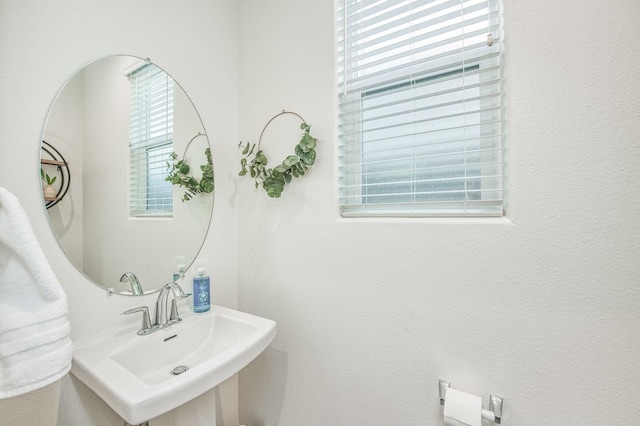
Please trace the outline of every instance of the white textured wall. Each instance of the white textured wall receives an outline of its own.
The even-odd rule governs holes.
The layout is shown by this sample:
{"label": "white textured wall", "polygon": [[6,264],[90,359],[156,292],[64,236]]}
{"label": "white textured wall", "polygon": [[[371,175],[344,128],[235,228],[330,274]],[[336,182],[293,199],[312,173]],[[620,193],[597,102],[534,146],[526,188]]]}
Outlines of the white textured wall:
{"label": "white textured wall", "polygon": [[[484,395],[494,391],[506,397],[505,425],[633,425],[640,415],[634,396],[640,393],[637,353],[640,349],[639,232],[639,123],[637,72],[640,4],[631,0],[606,2],[505,0],[509,213],[511,223],[500,221],[345,221],[338,219],[335,192],[333,1],[240,0],[238,102],[236,110],[236,1],[100,0],[40,1],[0,0],[0,145],[6,162],[0,169],[0,184],[18,194],[69,296],[74,337],[126,320],[118,314],[144,299],[110,298],[84,280],[58,249],[42,206],[38,171],[39,142],[48,107],[63,81],[85,64],[110,52],[148,56],[176,77],[197,106],[213,142],[217,190],[213,226],[204,248],[210,257],[218,303],[234,307],[237,273],[240,308],[278,321],[278,336],[271,348],[241,375],[241,421],[258,425],[437,425],[442,420],[437,400],[437,379],[446,378],[462,389]],[[270,200],[244,180],[236,180],[238,153],[233,145],[239,139],[255,141],[267,118],[285,108],[305,115],[320,143],[319,160],[309,176],[289,187],[281,200]],[[63,382],[61,424],[118,424],[112,413],[76,381]],[[152,39],[150,28],[162,28],[159,40]],[[288,152],[274,149],[274,159]]]}
{"label": "white textured wall", "polygon": [[442,425],[438,394],[438,378],[449,379],[457,388],[485,396],[494,391],[506,399],[503,425],[629,425],[638,423],[640,327],[640,224],[640,113],[638,75],[640,2],[630,0],[602,1],[505,0],[505,76],[509,220],[339,220],[336,203],[334,36],[334,2],[305,0],[239,1],[239,139],[255,141],[267,119],[285,107],[304,115],[319,141],[318,161],[308,176],[286,189],[281,200],[270,200],[247,181],[239,181],[239,307],[278,321],[278,335],[269,350],[240,375],[241,422],[268,426],[311,425]]}
{"label": "white textured wall", "polygon": [[[137,323],[139,319],[119,315],[125,309],[155,302],[155,296],[136,298],[120,296],[107,297],[107,293],[87,281],[70,263],[60,249],[50,228],[41,197],[38,159],[44,122],[54,97],[65,81],[86,64],[109,54],[126,54],[150,58],[173,76],[182,86],[200,112],[211,142],[216,166],[216,201],[210,233],[202,252],[209,259],[214,303],[234,308],[237,302],[236,219],[234,208],[234,183],[236,151],[236,2],[229,0],[78,0],[25,2],[18,0],[0,0],[0,146],[4,163],[0,170],[0,185],[17,194],[31,220],[39,240],[68,295],[73,339],[99,329],[125,322]],[[116,415],[100,400],[75,379],[67,378],[63,381],[60,412],[60,425],[91,425],[120,424]],[[237,423],[236,384],[232,379],[220,396],[227,424]]]}

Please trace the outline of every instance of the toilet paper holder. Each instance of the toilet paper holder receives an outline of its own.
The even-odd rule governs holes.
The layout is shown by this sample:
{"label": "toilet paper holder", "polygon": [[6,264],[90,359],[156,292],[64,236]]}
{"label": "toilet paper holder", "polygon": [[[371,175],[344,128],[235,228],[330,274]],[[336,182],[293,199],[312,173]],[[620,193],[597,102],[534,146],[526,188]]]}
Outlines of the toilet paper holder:
{"label": "toilet paper holder", "polygon": [[[490,394],[489,399],[489,410],[482,409],[482,417],[498,424],[501,424],[502,411],[503,407],[503,398],[497,395]],[[446,393],[447,389],[451,386],[450,382],[440,379],[439,382],[439,389],[440,405],[444,405],[446,397]]]}

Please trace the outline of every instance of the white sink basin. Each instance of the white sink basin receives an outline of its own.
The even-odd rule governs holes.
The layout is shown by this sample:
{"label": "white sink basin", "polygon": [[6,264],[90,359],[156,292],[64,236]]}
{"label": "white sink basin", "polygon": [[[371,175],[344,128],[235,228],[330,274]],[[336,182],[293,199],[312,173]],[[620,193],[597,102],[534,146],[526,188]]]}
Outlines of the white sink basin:
{"label": "white sink basin", "polygon": [[[73,362],[71,372],[96,393],[126,421],[133,425],[142,423],[176,408],[215,387],[242,369],[260,354],[274,339],[276,332],[276,322],[267,319],[214,305],[209,312],[197,314],[189,311],[182,314],[183,322],[145,336],[136,335],[137,327],[116,328],[97,333],[74,343]],[[171,372],[181,365],[189,369],[176,376]]]}

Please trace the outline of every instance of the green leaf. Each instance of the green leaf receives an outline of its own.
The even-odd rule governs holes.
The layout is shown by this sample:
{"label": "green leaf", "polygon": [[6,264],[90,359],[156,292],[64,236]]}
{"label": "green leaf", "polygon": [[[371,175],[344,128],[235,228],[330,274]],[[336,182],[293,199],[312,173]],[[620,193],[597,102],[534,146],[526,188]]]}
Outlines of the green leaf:
{"label": "green leaf", "polygon": [[256,155],[256,161],[261,164],[266,165],[268,161],[266,156],[261,152],[263,151],[259,151]]}
{"label": "green leaf", "polygon": [[214,187],[213,183],[208,181],[201,181],[200,184],[200,189],[205,193],[210,193],[213,191]]}
{"label": "green leaf", "polygon": [[316,152],[314,151],[312,151],[308,153],[308,154],[305,158],[305,163],[311,166],[315,163],[316,157]]}
{"label": "green leaf", "polygon": [[178,169],[179,173],[184,174],[186,174],[185,175],[189,173],[190,169],[188,165],[182,161],[180,161],[177,166],[178,166]]}
{"label": "green leaf", "polygon": [[314,149],[317,145],[317,139],[313,138],[310,138],[306,143],[306,147],[310,150]]}
{"label": "green leaf", "polygon": [[288,166],[292,166],[296,164],[300,161],[300,158],[296,155],[290,155],[283,161],[283,165]]}

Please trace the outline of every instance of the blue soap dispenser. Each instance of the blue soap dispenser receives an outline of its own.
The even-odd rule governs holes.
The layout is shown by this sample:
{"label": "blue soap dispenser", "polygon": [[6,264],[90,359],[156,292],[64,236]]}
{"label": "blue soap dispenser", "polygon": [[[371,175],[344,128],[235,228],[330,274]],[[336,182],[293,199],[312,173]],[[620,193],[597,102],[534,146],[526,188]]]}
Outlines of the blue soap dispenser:
{"label": "blue soap dispenser", "polygon": [[197,275],[193,279],[193,300],[194,312],[200,313],[210,311],[210,277],[206,275],[206,271],[204,267],[201,266],[197,268]]}
{"label": "blue soap dispenser", "polygon": [[185,256],[176,256],[176,261],[177,265],[176,270],[173,274],[173,282],[180,284],[181,284],[182,279],[184,278],[184,274],[186,269],[185,262]]}

